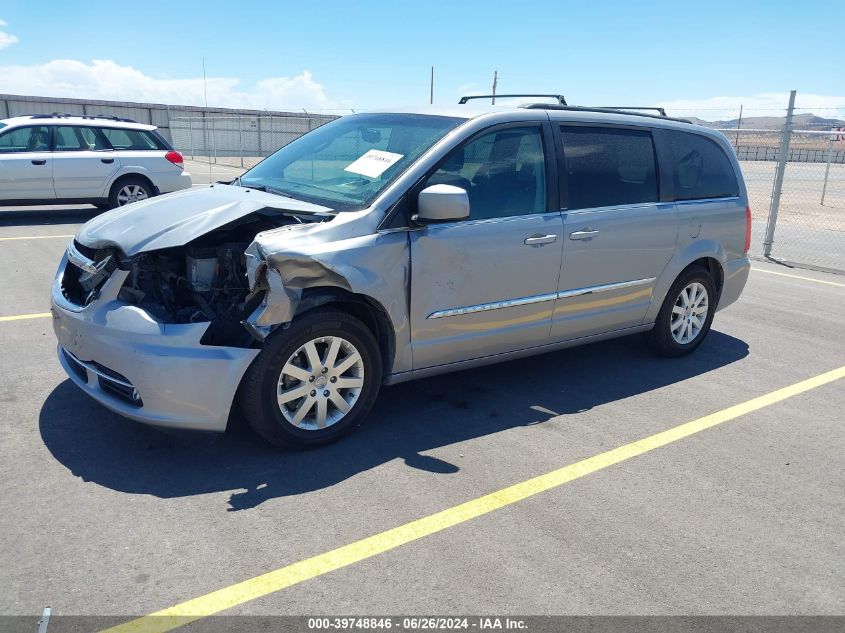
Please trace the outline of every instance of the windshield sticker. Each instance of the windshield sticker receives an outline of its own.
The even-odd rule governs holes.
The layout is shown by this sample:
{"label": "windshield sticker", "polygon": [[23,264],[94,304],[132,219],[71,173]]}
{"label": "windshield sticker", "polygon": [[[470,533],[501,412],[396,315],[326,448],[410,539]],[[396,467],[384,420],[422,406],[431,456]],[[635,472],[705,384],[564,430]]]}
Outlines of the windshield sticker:
{"label": "windshield sticker", "polygon": [[343,169],[346,171],[372,178],[377,178],[390,167],[404,157],[404,155],[378,150],[370,150]]}

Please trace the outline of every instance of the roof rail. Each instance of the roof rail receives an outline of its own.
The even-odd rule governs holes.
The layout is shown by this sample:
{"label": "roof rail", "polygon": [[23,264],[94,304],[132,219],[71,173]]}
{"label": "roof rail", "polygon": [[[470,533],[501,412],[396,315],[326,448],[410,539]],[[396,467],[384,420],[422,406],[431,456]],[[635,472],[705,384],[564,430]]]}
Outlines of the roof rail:
{"label": "roof rail", "polygon": [[[687,119],[671,117],[667,116],[663,108],[651,107],[599,107],[577,106],[550,104],[527,104],[520,107],[528,109],[541,109],[606,113],[613,114],[622,114],[673,121],[691,124],[692,122]],[[634,111],[636,110],[654,110],[661,114],[653,114]]]}
{"label": "roof rail", "polygon": [[76,115],[68,113],[55,112],[50,114],[41,114],[27,115],[32,119],[62,118],[68,118]]}
{"label": "roof rail", "polygon": [[552,98],[557,100],[559,105],[567,105],[564,95],[556,94],[498,94],[496,95],[476,95],[462,96],[459,101],[459,104],[466,104],[469,100],[476,99],[513,98],[527,97],[534,98]]}
{"label": "roof rail", "polygon": [[137,121],[131,119],[118,117],[114,115],[93,115],[56,112],[49,114],[39,114],[27,115],[32,119],[70,118],[93,119],[111,120],[121,122],[137,123]]}
{"label": "roof rail", "polygon": [[114,115],[85,115],[81,118],[101,119],[110,120],[121,122],[137,123],[137,121],[132,119],[118,117]]}
{"label": "roof rail", "polygon": [[651,107],[629,106],[595,106],[602,109],[615,110],[623,110],[628,111],[633,110],[654,111],[658,112],[661,116],[665,117],[667,116],[664,108],[660,107]]}

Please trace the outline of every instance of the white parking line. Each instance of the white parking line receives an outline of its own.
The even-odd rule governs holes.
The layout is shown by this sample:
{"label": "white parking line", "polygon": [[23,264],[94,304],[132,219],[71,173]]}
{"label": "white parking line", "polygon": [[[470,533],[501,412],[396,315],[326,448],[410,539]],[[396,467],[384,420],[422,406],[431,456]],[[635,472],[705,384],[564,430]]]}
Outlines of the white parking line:
{"label": "white parking line", "polygon": [[801,280],[814,282],[829,285],[841,287],[845,287],[845,283],[840,283],[824,280],[791,274],[752,267],[751,270],[756,272],[760,272],[773,275],[787,277]]}
{"label": "white parking line", "polygon": [[64,238],[66,239],[75,237],[72,235],[66,235],[52,235],[30,236],[20,236],[4,237],[0,237],[0,241],[32,240],[39,239],[45,239]]}

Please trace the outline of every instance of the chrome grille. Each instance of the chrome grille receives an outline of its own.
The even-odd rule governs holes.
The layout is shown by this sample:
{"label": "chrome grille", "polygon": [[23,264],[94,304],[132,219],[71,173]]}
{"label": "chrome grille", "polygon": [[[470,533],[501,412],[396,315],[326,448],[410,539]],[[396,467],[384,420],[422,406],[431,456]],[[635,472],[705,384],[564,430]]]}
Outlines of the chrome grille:
{"label": "chrome grille", "polygon": [[63,347],[62,351],[72,371],[84,382],[88,383],[88,371],[96,375],[99,387],[105,392],[119,400],[136,407],[142,407],[143,403],[138,391],[126,377],[94,361],[82,361]]}
{"label": "chrome grille", "polygon": [[63,348],[62,352],[69,366],[80,380],[87,382],[87,371],[84,365],[72,354]]}

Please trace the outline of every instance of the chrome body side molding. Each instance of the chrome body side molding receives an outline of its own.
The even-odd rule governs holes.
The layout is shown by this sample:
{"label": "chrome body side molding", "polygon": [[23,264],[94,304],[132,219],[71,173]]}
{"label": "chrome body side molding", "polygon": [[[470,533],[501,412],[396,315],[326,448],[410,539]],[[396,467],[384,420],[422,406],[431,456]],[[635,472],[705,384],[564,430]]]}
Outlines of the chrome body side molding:
{"label": "chrome body side molding", "polygon": [[653,277],[641,279],[574,289],[552,293],[519,298],[436,311],[429,315],[426,319],[434,319],[518,306],[548,301],[604,292],[631,287],[651,284],[657,280]]}
{"label": "chrome body side molding", "polygon": [[434,312],[427,317],[427,319],[435,319],[445,317],[454,316],[478,312],[525,305],[553,300],[557,298],[558,293],[549,293],[547,294],[538,295],[469,306],[442,310]]}
{"label": "chrome body side molding", "polygon": [[594,286],[558,292],[556,297],[561,299],[604,292],[614,290],[643,285],[651,284],[656,281],[656,277],[647,278]]}

